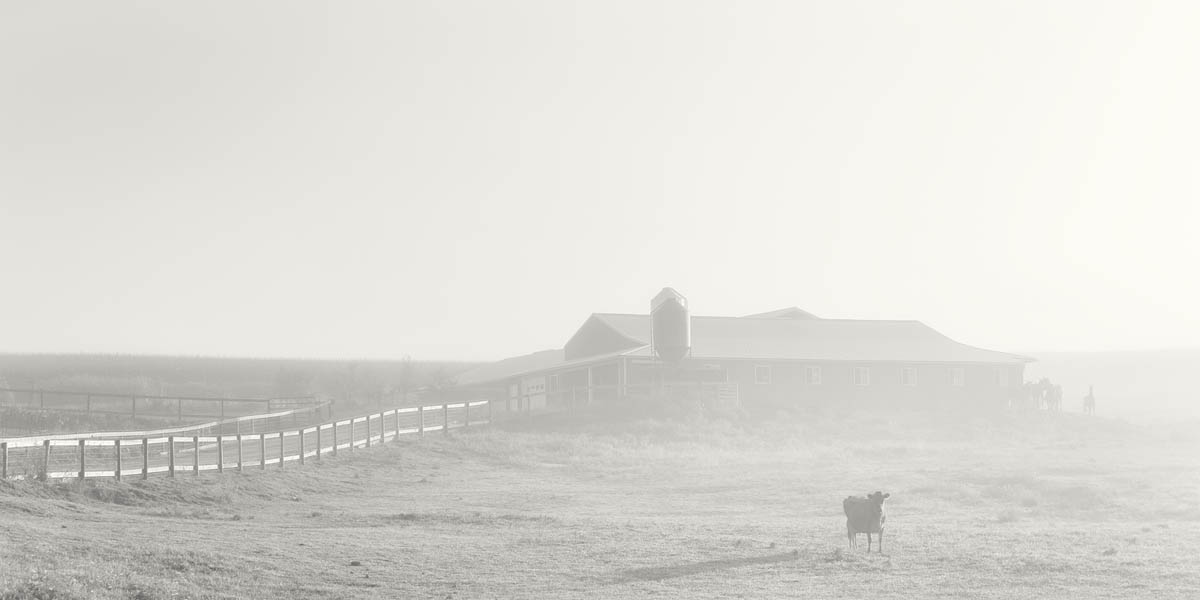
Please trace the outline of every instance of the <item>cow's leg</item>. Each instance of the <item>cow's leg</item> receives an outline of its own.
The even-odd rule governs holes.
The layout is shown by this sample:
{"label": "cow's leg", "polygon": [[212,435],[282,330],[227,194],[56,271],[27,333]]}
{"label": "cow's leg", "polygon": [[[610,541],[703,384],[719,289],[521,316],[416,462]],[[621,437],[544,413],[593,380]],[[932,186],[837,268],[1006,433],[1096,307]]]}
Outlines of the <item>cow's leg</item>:
{"label": "cow's leg", "polygon": [[879,533],[878,542],[878,551],[881,555],[882,553],[882,549],[883,531],[882,526]]}
{"label": "cow's leg", "polygon": [[847,523],[847,530],[848,544],[850,549],[854,549],[856,545],[856,537],[851,528],[849,523]]}
{"label": "cow's leg", "polygon": [[872,540],[872,536],[871,532],[867,531],[868,543],[868,548],[867,553],[870,553],[871,549]]}

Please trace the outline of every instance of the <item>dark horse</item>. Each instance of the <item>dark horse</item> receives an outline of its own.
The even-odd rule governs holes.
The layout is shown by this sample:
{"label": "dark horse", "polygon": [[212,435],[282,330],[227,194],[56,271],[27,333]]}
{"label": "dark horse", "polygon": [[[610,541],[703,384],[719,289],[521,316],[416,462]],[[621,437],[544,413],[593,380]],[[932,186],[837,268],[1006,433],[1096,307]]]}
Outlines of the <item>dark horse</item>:
{"label": "dark horse", "polygon": [[1062,408],[1063,391],[1061,385],[1057,384],[1053,384],[1048,387],[1046,391],[1045,398],[1046,410],[1056,412],[1061,412]]}
{"label": "dark horse", "polygon": [[1019,393],[1009,405],[1015,408],[1030,410],[1037,410],[1044,409],[1057,412],[1061,411],[1063,394],[1061,385],[1052,383],[1048,378],[1044,377],[1036,382],[1028,381],[1022,384]]}
{"label": "dark horse", "polygon": [[1084,414],[1095,415],[1095,398],[1093,392],[1093,386],[1089,385],[1089,389],[1088,393],[1083,400],[1083,410]]}

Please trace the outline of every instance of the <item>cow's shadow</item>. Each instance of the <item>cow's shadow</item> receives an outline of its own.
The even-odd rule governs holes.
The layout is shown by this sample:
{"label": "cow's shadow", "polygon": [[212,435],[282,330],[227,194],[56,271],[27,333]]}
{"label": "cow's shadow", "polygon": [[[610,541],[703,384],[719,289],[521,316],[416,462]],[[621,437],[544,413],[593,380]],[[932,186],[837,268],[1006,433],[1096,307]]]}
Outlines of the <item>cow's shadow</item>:
{"label": "cow's shadow", "polygon": [[720,571],[746,566],[795,561],[799,559],[798,551],[787,552],[763,556],[757,556],[723,559],[660,567],[648,567],[621,571],[613,575],[610,583],[625,583],[637,581],[656,581],[693,575],[707,572]]}

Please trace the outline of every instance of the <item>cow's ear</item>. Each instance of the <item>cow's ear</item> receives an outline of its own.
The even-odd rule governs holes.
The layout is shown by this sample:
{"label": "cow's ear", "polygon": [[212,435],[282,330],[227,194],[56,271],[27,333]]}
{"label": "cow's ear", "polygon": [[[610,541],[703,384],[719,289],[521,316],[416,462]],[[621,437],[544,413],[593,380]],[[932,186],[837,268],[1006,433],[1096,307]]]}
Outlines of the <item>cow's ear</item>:
{"label": "cow's ear", "polygon": [[883,493],[883,498],[885,498],[885,499],[890,497],[890,493],[885,493],[884,495]]}

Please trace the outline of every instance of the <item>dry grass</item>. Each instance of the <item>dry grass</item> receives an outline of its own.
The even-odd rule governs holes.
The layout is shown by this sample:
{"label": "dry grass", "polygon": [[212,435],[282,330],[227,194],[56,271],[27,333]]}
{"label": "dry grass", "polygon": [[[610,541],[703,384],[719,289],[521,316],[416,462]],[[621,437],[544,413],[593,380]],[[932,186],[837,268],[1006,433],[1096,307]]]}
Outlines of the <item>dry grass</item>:
{"label": "dry grass", "polygon": [[[303,468],[114,485],[0,483],[0,598],[350,598],[639,598],[653,595],[685,598],[770,597],[999,598],[1200,598],[1200,578],[1195,557],[1200,546],[1200,447],[1148,431],[1073,415],[1006,416],[999,422],[964,416],[920,417],[893,415],[832,415],[777,423],[718,421],[683,423],[648,421],[629,424],[555,423],[554,431],[518,425],[378,448]],[[847,550],[840,498],[879,489],[892,493],[883,555]]]}

